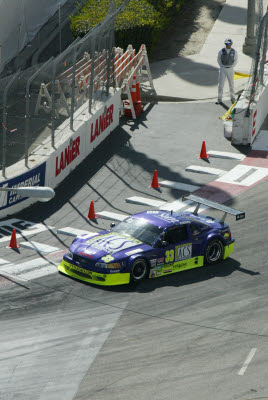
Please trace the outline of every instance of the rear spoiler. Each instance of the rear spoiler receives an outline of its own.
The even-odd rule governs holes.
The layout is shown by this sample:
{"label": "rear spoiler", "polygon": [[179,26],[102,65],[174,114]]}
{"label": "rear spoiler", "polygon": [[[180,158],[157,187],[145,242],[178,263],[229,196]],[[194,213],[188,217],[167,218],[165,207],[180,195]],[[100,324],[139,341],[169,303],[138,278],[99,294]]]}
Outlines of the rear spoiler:
{"label": "rear spoiler", "polygon": [[200,204],[204,205],[208,207],[216,209],[221,211],[225,213],[224,214],[220,222],[223,224],[227,214],[230,214],[235,216],[237,221],[245,218],[245,212],[240,211],[223,205],[212,201],[190,194],[182,197],[182,200],[189,200],[194,202],[197,203],[197,206],[193,213],[197,215]]}

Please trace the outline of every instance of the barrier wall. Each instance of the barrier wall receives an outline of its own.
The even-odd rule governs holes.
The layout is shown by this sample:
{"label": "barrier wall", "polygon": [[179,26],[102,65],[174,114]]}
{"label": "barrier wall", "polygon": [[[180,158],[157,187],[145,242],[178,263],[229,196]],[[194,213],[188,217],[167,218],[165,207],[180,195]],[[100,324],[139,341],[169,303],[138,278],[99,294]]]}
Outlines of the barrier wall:
{"label": "barrier wall", "polygon": [[[63,123],[56,132],[60,132],[59,139],[56,138],[56,151],[43,150],[43,146],[47,148],[47,144],[40,147],[34,156],[35,164],[30,170],[26,170],[22,161],[7,169],[8,175],[14,171],[21,171],[21,174],[16,174],[8,179],[0,181],[0,187],[40,186],[48,186],[55,189],[70,173],[73,170],[119,125],[119,118],[121,98],[121,91],[120,89],[110,96],[105,103],[99,103],[93,111],[93,115],[88,113],[88,104],[84,104],[75,114],[74,127],[74,132],[70,130],[68,121]],[[17,196],[13,191],[8,192],[0,192],[0,219],[4,218],[24,209],[37,201],[33,199]]]}
{"label": "barrier wall", "polygon": [[241,97],[235,107],[235,111],[233,120],[232,144],[241,144],[245,145],[252,144],[256,138],[266,117],[268,113],[268,77],[265,77],[263,90],[259,95],[255,97],[254,103],[252,103],[248,113],[248,101],[245,97],[245,91],[249,92],[247,88],[241,95]]}

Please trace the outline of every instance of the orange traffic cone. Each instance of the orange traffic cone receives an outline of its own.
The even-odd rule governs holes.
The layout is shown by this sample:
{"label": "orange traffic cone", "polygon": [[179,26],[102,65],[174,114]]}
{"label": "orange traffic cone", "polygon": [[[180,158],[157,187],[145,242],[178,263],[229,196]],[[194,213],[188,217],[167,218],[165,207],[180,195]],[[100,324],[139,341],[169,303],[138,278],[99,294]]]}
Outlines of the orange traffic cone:
{"label": "orange traffic cone", "polygon": [[97,215],[95,214],[94,207],[94,203],[95,202],[91,201],[89,209],[89,212],[87,218],[90,219],[97,219]]}
{"label": "orange traffic cone", "polygon": [[141,101],[140,86],[138,81],[136,84],[136,96],[137,102],[140,101]]}
{"label": "orange traffic cone", "polygon": [[15,249],[20,247],[21,246],[17,245],[16,236],[16,231],[17,230],[13,229],[10,242],[9,246],[6,247]]}
{"label": "orange traffic cone", "polygon": [[149,186],[152,188],[160,188],[160,186],[158,182],[158,179],[157,170],[155,170],[154,173],[151,185]]}
{"label": "orange traffic cone", "polygon": [[205,141],[203,141],[200,154],[199,158],[204,159],[208,159],[209,157],[209,156],[206,151],[206,146]]}
{"label": "orange traffic cone", "polygon": [[133,78],[131,91],[131,95],[133,103],[137,102],[136,84],[136,77],[134,74]]}

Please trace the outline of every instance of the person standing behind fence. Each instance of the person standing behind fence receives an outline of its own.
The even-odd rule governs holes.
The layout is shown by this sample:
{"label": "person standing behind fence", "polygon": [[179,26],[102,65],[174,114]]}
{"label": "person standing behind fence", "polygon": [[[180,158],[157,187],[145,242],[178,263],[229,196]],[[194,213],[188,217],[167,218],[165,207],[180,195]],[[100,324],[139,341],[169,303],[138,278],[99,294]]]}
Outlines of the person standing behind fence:
{"label": "person standing behind fence", "polygon": [[231,102],[233,103],[235,102],[234,81],[234,67],[236,66],[238,59],[238,55],[236,50],[231,47],[233,43],[231,39],[227,39],[224,41],[225,47],[218,52],[218,56],[217,60],[220,67],[219,71],[218,88],[218,98],[216,104],[222,104],[222,99],[224,84],[227,77],[229,85],[230,94]]}

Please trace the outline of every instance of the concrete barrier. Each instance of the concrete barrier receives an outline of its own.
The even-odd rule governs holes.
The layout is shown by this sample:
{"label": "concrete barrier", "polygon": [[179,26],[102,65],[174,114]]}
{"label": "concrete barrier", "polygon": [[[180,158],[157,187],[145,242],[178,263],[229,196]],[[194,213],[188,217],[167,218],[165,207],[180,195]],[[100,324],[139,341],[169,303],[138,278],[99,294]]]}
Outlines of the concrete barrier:
{"label": "concrete barrier", "polygon": [[267,74],[264,78],[264,84],[261,91],[256,95],[254,100],[249,107],[249,102],[246,97],[246,93],[249,93],[250,87],[246,88],[241,95],[239,100],[236,105],[234,109],[233,123],[232,142],[233,144],[252,145],[257,136],[266,117],[268,113],[268,77]]}
{"label": "concrete barrier", "polygon": [[[50,138],[48,138],[33,152],[29,158],[29,164],[32,168],[26,168],[23,160],[6,169],[7,178],[0,178],[0,187],[4,187],[37,186],[48,186],[54,189],[103,141],[119,124],[119,117],[121,102],[121,88],[115,91],[111,88],[111,93],[105,102],[97,102],[92,114],[89,114],[87,103],[80,107],[76,112],[74,116],[74,132],[69,129],[70,122],[68,118],[55,132],[55,149],[50,147]],[[0,219],[4,218],[24,209],[37,201],[33,199],[19,196],[14,192],[0,192]]]}

